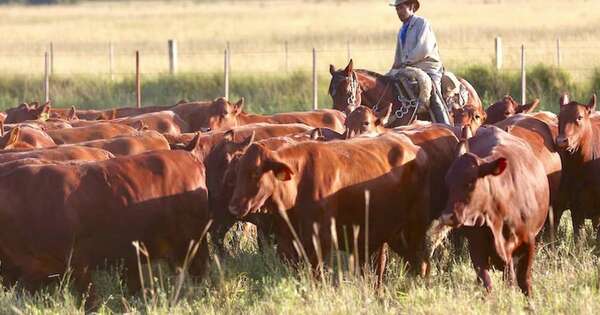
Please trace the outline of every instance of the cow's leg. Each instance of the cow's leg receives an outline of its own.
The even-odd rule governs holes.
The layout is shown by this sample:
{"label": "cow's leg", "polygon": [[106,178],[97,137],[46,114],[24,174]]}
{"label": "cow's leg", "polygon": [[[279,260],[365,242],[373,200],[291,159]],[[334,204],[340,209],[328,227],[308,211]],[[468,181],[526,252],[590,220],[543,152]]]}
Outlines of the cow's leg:
{"label": "cow's leg", "polygon": [[492,282],[489,274],[490,264],[490,255],[491,245],[489,240],[486,236],[484,232],[476,231],[470,231],[469,236],[469,250],[471,259],[476,272],[478,280],[482,283],[489,293],[492,289]]}
{"label": "cow's leg", "polygon": [[188,271],[191,276],[196,277],[202,277],[205,273],[207,269],[206,267],[208,263],[209,254],[208,243],[205,237],[201,241],[201,243],[195,256],[193,257],[191,262],[190,262]]}
{"label": "cow's leg", "polygon": [[222,257],[226,255],[227,253],[225,246],[225,238],[226,234],[231,228],[235,223],[235,221],[228,218],[219,217],[218,221],[216,221],[211,228],[211,236],[217,250],[218,254]]}
{"label": "cow's leg", "polygon": [[383,283],[383,278],[385,273],[387,260],[387,243],[382,243],[379,247],[377,251],[377,258],[376,263],[377,267],[376,270],[377,278],[376,289],[379,289]]}
{"label": "cow's leg", "polygon": [[580,209],[574,209],[574,207],[572,207],[571,212],[572,217],[573,235],[575,242],[578,242],[581,236],[582,231],[585,221],[585,217],[583,211]]}
{"label": "cow's leg", "polygon": [[100,305],[100,300],[96,292],[95,287],[92,281],[90,268],[87,264],[85,267],[79,268],[74,269],[73,275],[75,280],[74,283],[78,291],[82,293],[87,293],[87,298],[85,302],[85,306],[86,312],[96,310]]}
{"label": "cow's leg", "polygon": [[592,221],[593,228],[596,232],[596,239],[599,243],[600,241],[600,214],[593,217]]}
{"label": "cow's leg", "polygon": [[520,260],[517,266],[517,278],[518,284],[521,289],[526,296],[531,296],[531,273],[535,251],[535,241],[530,241],[529,244],[523,245],[526,246],[524,256]]}
{"label": "cow's leg", "polygon": [[503,280],[511,287],[514,285],[516,276],[515,277],[515,272],[514,261],[512,257],[513,256],[509,256],[509,260],[505,263],[503,274]]}

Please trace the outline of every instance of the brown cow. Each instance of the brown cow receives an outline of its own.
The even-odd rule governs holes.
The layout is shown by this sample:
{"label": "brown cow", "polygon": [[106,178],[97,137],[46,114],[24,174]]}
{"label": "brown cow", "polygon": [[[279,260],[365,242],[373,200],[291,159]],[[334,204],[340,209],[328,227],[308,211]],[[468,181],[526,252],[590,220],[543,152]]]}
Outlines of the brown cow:
{"label": "brown cow", "polygon": [[189,132],[190,130],[188,123],[183,120],[176,114],[172,111],[160,111],[122,118],[112,120],[111,122],[125,124],[135,128],[141,125],[145,126],[148,129],[157,131],[163,134],[180,135],[178,134]]}
{"label": "brown cow", "polygon": [[[194,118],[183,119],[190,123],[192,131],[209,130],[222,130],[253,123],[270,123],[274,124],[293,123],[302,123],[314,127],[325,127],[333,129],[339,132],[343,132],[343,122],[345,118],[344,114],[338,111],[328,109],[306,112],[293,112],[270,115],[261,115],[249,114],[243,111],[244,102],[243,98],[235,104],[229,102],[224,98],[219,98],[210,103],[197,103],[193,115],[186,112],[183,117],[190,116]],[[183,110],[183,106],[190,106],[195,103],[189,103],[176,106],[172,109],[177,113]],[[189,111],[192,109],[185,108]]]}
{"label": "brown cow", "polygon": [[526,295],[531,294],[531,272],[535,251],[535,238],[543,226],[548,213],[549,189],[544,168],[529,145],[520,138],[513,136],[494,126],[481,127],[473,138],[460,142],[459,156],[450,168],[445,179],[449,191],[449,198],[440,220],[442,224],[461,229],[469,240],[470,255],[478,277],[487,289],[491,290],[492,284],[488,271],[492,265],[504,270],[506,279],[512,284],[515,278],[514,261],[517,260],[516,277],[519,286]]}
{"label": "brown cow", "polygon": [[[41,164],[7,168],[0,167],[0,197],[3,201],[0,211],[0,259],[8,264],[10,279],[20,279],[29,288],[34,289],[49,280],[49,276],[63,273],[69,268],[73,271],[76,287],[84,292],[92,281],[90,274],[95,267],[109,263],[123,261],[129,273],[127,278],[132,289],[139,285],[136,256],[132,241],[138,241],[145,244],[152,259],[166,259],[173,265],[182,266],[191,240],[201,240],[198,255],[189,261],[189,273],[198,276],[203,274],[208,256],[207,242],[201,236],[208,223],[208,208],[204,166],[192,152],[167,150],[151,152],[127,157],[119,157],[101,162]],[[91,286],[90,299],[94,301],[94,287]]]}
{"label": "brown cow", "polygon": [[0,163],[28,158],[39,159],[49,161],[67,161],[71,160],[92,161],[98,161],[110,159],[115,157],[112,153],[106,150],[81,146],[57,146],[55,147],[31,150],[16,150],[0,151]]}
{"label": "brown cow", "polygon": [[560,100],[559,125],[559,132],[556,143],[561,153],[563,172],[561,187],[565,190],[570,206],[575,238],[579,237],[580,231],[586,218],[592,219],[594,227],[597,231],[596,237],[600,240],[600,147],[598,140],[600,136],[600,116],[596,114],[596,95],[594,94],[588,104],[582,104],[574,101],[570,102],[567,95],[563,95]]}
{"label": "brown cow", "polygon": [[83,146],[103,149],[110,152],[116,156],[122,156],[133,155],[155,150],[169,150],[170,148],[169,144],[164,136],[157,132],[152,130],[147,131],[140,131],[133,135],[119,136],[108,139],[101,139],[81,142],[77,143],[77,146]]}
{"label": "brown cow", "polygon": [[540,103],[539,99],[535,99],[533,102],[526,104],[521,105],[516,102],[510,95],[506,95],[503,99],[489,106],[485,111],[487,116],[483,124],[494,124],[509,117],[519,113],[529,113],[533,111]]}
{"label": "brown cow", "polygon": [[26,103],[21,104],[17,107],[6,110],[6,119],[3,121],[6,123],[18,123],[23,122],[29,120],[37,120],[41,118],[49,118],[50,106],[50,102],[48,102],[41,106],[36,103],[30,105]]}
{"label": "brown cow", "polygon": [[313,236],[315,236],[324,260],[330,252],[332,218],[337,222],[337,232],[341,240],[345,236],[343,226],[359,225],[359,259],[364,262],[365,230],[365,190],[370,191],[369,215],[367,244],[370,255],[378,250],[378,275],[380,284],[385,267],[384,245],[401,237],[404,246],[396,247],[395,242],[390,245],[404,256],[412,268],[422,267],[424,255],[424,237],[429,218],[425,209],[429,208],[429,193],[419,188],[428,185],[427,154],[403,135],[388,133],[374,138],[356,138],[344,141],[322,142],[309,141],[283,147],[275,152],[257,144],[252,144],[237,163],[237,180],[229,209],[232,214],[241,217],[265,207],[268,212],[289,218],[293,230],[288,229],[281,219],[277,228],[278,253],[288,259],[297,260],[293,244],[296,234],[313,268],[321,262],[313,243]]}
{"label": "brown cow", "polygon": [[[10,132],[5,135],[2,131],[2,135],[0,138],[0,148],[5,150],[10,149],[37,148],[42,148],[56,146],[56,144],[50,136],[42,130],[26,125],[18,125],[12,128]],[[0,129],[3,129],[1,122],[0,124]]]}
{"label": "brown cow", "polygon": [[50,130],[46,133],[53,139],[56,144],[70,144],[99,139],[106,139],[119,136],[132,135],[136,134],[137,130],[129,126],[121,124],[111,123],[100,123],[94,125],[64,129]]}
{"label": "brown cow", "polygon": [[465,105],[464,107],[453,108],[452,113],[453,120],[454,124],[454,130],[456,135],[460,137],[460,133],[465,126],[469,126],[472,133],[475,133],[478,128],[482,125],[487,118],[486,112],[482,110],[482,108],[469,105]]}
{"label": "brown cow", "polygon": [[[313,140],[315,138],[314,129],[288,135],[275,137],[269,136],[265,138],[265,133],[255,133],[261,130],[253,130],[249,136],[247,131],[239,128],[227,131],[224,135],[222,140],[214,146],[206,156],[204,162],[207,168],[207,186],[209,193],[209,203],[214,222],[213,221],[211,236],[220,252],[223,254],[225,249],[223,244],[226,232],[232,227],[236,220],[228,211],[229,202],[233,193],[236,178],[235,173],[235,164],[251,143],[257,140],[257,143],[269,149],[274,150],[286,145],[293,144],[303,141]],[[260,230],[264,215],[256,215],[246,221],[254,223]],[[247,135],[245,139],[241,136]]]}

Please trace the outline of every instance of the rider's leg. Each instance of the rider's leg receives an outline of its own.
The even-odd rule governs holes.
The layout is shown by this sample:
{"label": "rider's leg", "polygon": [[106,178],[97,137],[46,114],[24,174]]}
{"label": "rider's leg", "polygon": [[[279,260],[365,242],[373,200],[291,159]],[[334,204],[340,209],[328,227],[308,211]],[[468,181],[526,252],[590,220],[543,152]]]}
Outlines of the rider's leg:
{"label": "rider's leg", "polygon": [[443,99],[441,93],[441,74],[435,73],[436,74],[428,73],[432,80],[433,90],[432,96],[430,102],[430,108],[433,121],[437,123],[443,123],[448,125],[452,125],[450,121],[448,110],[444,104]]}

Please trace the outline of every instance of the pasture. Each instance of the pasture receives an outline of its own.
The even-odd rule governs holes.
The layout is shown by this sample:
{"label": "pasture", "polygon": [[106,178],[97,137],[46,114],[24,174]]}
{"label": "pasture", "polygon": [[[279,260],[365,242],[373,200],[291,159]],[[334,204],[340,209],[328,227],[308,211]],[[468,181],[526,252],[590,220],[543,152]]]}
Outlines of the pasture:
{"label": "pasture", "polygon": [[[55,56],[51,95],[55,107],[106,108],[135,105],[133,52],[139,49],[142,55],[143,105],[171,105],[181,99],[210,100],[222,95],[223,50],[229,42],[232,53],[231,101],[244,96],[249,113],[269,113],[309,110],[311,101],[311,48],[318,50],[318,93],[320,108],[330,108],[328,64],[344,67],[350,54],[357,67],[385,72],[391,64],[399,21],[385,1],[339,1],[86,1],[73,5],[41,6],[0,6],[0,110],[5,110],[24,101],[39,99],[42,94],[43,55],[52,41]],[[540,241],[533,266],[533,296],[525,297],[517,286],[507,286],[500,271],[492,271],[493,289],[489,294],[477,280],[466,244],[454,249],[447,241],[434,258],[432,274],[425,278],[410,275],[402,258],[391,253],[382,287],[375,290],[376,272],[368,269],[362,276],[355,255],[334,250],[326,262],[323,278],[314,277],[313,271],[303,263],[297,269],[279,259],[273,246],[259,247],[255,229],[237,226],[226,237],[226,255],[219,255],[212,235],[208,235],[210,253],[208,272],[202,280],[180,275],[163,263],[141,272],[142,292],[129,294],[127,281],[118,275],[123,265],[112,266],[92,273],[100,303],[98,314],[514,314],[596,314],[600,308],[600,239],[588,221],[581,239],[574,240],[569,211],[563,217],[554,243]],[[600,39],[600,2],[579,0],[455,0],[423,0],[420,14],[429,18],[434,25],[445,65],[473,83],[486,105],[508,93],[519,96],[519,45],[528,46],[529,81],[528,96],[542,98],[541,109],[557,112],[559,94],[570,90],[573,99],[584,102],[600,85],[600,62],[597,43]],[[76,288],[72,272],[55,276],[57,281],[32,294],[21,285],[0,287],[0,314],[86,314],[85,301]],[[168,75],[167,39],[177,38],[179,47],[179,74]],[[502,36],[504,47],[504,66],[502,70],[493,69],[495,36]],[[114,81],[109,75],[108,42],[114,44]],[[556,38],[561,40],[561,68],[556,68]]]}

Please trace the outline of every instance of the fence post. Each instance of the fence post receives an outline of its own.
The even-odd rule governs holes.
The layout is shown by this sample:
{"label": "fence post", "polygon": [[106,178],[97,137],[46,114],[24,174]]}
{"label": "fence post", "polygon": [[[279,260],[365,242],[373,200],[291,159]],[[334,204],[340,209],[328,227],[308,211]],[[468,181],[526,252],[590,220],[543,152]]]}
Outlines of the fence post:
{"label": "fence post", "polygon": [[502,68],[502,44],[501,37],[496,37],[495,40],[495,59],[496,69],[499,70]]}
{"label": "fence post", "polygon": [[141,108],[141,87],[140,68],[140,60],[139,51],[136,51],[136,100],[136,104],[137,108]]}
{"label": "fence post", "polygon": [[318,109],[318,105],[317,84],[317,74],[316,63],[317,59],[316,50],[317,49],[313,48],[312,53],[313,65],[312,69],[313,75],[313,110],[317,110]]}
{"label": "fence post", "polygon": [[288,41],[285,41],[284,45],[284,49],[285,57],[284,55],[285,61],[285,71],[288,72],[289,68],[289,59],[288,52]]}
{"label": "fence post", "polygon": [[53,42],[50,42],[50,75],[53,75],[54,73],[54,55]]}
{"label": "fence post", "polygon": [[224,51],[224,97],[229,100],[229,50],[227,47]]}
{"label": "fence post", "polygon": [[113,43],[111,42],[113,41],[109,42],[109,72],[111,81],[114,80],[113,68],[114,50]]}
{"label": "fence post", "polygon": [[50,64],[49,59],[49,53],[46,51],[44,55],[45,60],[44,65],[44,87],[43,85],[44,91],[44,99],[46,103],[50,100],[50,96],[49,87],[50,89],[49,82],[49,68]]}
{"label": "fence post", "polygon": [[561,65],[561,51],[560,42],[560,38],[557,38],[556,42],[556,46],[557,62],[557,66],[560,67]]}
{"label": "fence post", "polygon": [[178,55],[177,48],[177,44],[176,40],[170,39],[168,41],[169,62],[169,68],[170,74],[175,74],[177,71],[177,61]]}
{"label": "fence post", "polygon": [[525,52],[525,48],[524,43],[521,47],[521,93],[522,91],[521,100],[521,104],[525,104],[526,102],[526,65]]}

